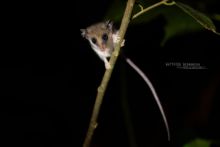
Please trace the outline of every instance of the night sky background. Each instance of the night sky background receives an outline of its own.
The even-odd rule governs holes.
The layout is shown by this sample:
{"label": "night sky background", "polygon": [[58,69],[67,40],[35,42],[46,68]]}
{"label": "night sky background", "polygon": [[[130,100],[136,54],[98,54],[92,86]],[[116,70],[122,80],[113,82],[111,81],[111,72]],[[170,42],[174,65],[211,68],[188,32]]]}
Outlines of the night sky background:
{"label": "night sky background", "polygon": [[[52,2],[10,2],[2,4],[1,21],[1,58],[0,70],[1,116],[1,146],[8,146],[17,145],[32,147],[46,147],[50,146],[57,147],[81,147],[86,134],[97,90],[105,70],[103,62],[98,58],[85,39],[81,37],[80,30],[98,21],[102,21],[111,2],[110,0],[98,0],[94,1]],[[201,138],[219,141],[220,137],[219,105],[220,89],[220,60],[218,51],[220,47],[220,37],[205,29],[199,32],[194,32],[170,39],[162,48],[160,44],[164,35],[164,27],[166,20],[160,15],[148,23],[136,25],[131,25],[128,29],[125,37],[126,41],[123,50],[124,54],[133,60],[147,75],[155,87],[165,111],[171,130],[171,141],[167,142],[167,136],[165,127],[157,105],[149,89],[137,74],[126,63],[123,58],[119,58],[117,62],[105,96],[99,117],[99,125],[94,135],[91,147],[112,147],[116,146],[135,147],[160,147],[165,146],[178,147],[196,138]],[[179,63],[198,63],[205,69],[188,69],[176,68]],[[216,10],[217,6],[211,4],[209,8],[210,12]],[[220,22],[214,21],[218,31],[220,28]]]}

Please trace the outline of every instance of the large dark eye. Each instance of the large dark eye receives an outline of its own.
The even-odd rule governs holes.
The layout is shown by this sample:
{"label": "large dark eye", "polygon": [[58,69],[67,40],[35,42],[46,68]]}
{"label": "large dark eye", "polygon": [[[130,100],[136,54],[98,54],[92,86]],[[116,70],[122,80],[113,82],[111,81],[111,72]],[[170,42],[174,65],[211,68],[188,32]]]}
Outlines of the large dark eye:
{"label": "large dark eye", "polygon": [[91,40],[95,45],[97,41],[96,38],[92,38]]}
{"label": "large dark eye", "polygon": [[103,41],[107,41],[108,40],[108,36],[105,32],[102,36]]}

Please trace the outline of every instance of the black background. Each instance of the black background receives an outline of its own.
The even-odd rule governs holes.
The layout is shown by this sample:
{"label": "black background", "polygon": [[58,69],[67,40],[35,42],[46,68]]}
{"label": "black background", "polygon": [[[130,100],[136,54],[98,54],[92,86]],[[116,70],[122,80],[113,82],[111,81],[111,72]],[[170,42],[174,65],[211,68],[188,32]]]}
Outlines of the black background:
{"label": "black background", "polygon": [[[111,1],[95,0],[97,1],[57,2],[10,2],[2,5],[1,28],[2,36],[0,77],[1,91],[1,140],[1,144],[6,143],[4,146],[18,145],[27,146],[68,146],[81,147],[85,137],[97,91],[104,72],[104,65],[90,47],[87,41],[80,36],[80,29],[102,20]],[[91,145],[97,147],[128,146],[131,142],[126,124],[124,103],[128,103],[134,136],[137,146],[180,146],[191,139],[198,137],[219,140],[219,122],[218,118],[219,104],[219,54],[220,40],[218,36],[206,30],[196,33],[191,33],[168,41],[163,48],[159,46],[164,34],[165,19],[161,16],[146,24],[129,27],[126,36],[126,44],[122,51],[129,57],[149,76],[157,91],[165,110],[171,131],[171,142],[167,141],[166,131],[158,108],[148,88],[140,78],[125,62],[122,58],[118,60],[106,93],[99,118],[99,126],[96,131]],[[180,69],[170,66],[166,66],[166,63],[199,63],[207,69]],[[219,22],[215,22],[218,29]]]}

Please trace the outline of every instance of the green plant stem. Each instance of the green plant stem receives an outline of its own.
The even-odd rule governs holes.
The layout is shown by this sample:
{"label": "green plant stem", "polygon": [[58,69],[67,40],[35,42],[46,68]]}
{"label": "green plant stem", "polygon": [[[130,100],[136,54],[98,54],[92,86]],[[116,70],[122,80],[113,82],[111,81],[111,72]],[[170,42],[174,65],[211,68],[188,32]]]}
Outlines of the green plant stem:
{"label": "green plant stem", "polygon": [[83,147],[88,147],[90,146],[92,137],[97,126],[98,125],[97,120],[100,109],[103,99],[105,92],[111,76],[113,70],[119,54],[122,41],[126,32],[128,25],[129,24],[135,0],[128,0],[126,8],[124,14],[119,31],[119,35],[120,39],[118,43],[116,46],[114,51],[111,57],[109,62],[111,66],[111,68],[107,69],[104,74],[102,81],[99,87],[98,88],[96,99],[93,110],[89,126],[86,137],[83,144]]}
{"label": "green plant stem", "polygon": [[168,4],[168,0],[163,0],[150,6],[144,9],[143,9],[137,13],[133,15],[132,20],[143,14],[148,11],[157,7],[164,4],[165,5],[169,5],[167,6],[173,5],[176,3],[174,1],[169,3]]}

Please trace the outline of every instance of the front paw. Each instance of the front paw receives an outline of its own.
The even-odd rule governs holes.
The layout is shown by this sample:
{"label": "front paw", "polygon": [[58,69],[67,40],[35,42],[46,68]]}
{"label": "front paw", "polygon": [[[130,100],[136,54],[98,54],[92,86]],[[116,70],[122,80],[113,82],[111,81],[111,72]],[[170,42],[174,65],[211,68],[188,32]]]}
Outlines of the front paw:
{"label": "front paw", "polygon": [[125,40],[124,38],[121,44],[121,46],[122,48],[125,44]]}
{"label": "front paw", "polygon": [[111,67],[111,64],[110,66],[109,62],[106,62],[105,64],[105,68],[108,69],[112,68]]}
{"label": "front paw", "polygon": [[[117,42],[118,44],[121,39],[118,35],[116,38],[116,44]],[[122,48],[125,44],[125,40],[124,38],[121,44],[121,46]]]}

